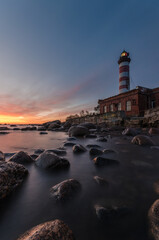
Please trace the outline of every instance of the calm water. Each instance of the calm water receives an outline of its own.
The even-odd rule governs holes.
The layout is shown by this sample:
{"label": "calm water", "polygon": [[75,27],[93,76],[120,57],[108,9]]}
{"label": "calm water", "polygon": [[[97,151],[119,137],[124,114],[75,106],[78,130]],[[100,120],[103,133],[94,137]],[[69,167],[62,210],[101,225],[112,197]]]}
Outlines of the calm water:
{"label": "calm water", "polygon": [[[104,148],[110,148],[116,150],[116,153],[110,153],[106,155],[110,158],[120,160],[120,165],[115,167],[111,166],[107,167],[96,168],[93,163],[88,151],[82,154],[76,155],[72,153],[72,148],[68,146],[66,158],[70,161],[71,165],[69,170],[55,171],[50,172],[36,167],[34,164],[26,165],[30,173],[22,185],[0,205],[0,240],[16,240],[16,238],[27,230],[36,225],[49,220],[60,219],[67,223],[73,231],[77,240],[145,240],[151,240],[148,231],[148,224],[147,213],[150,206],[158,197],[153,188],[153,182],[159,178],[159,151],[132,145],[129,138],[123,138],[115,137],[110,139],[105,143],[99,143]],[[7,135],[0,135],[0,150],[4,152],[13,152],[21,150],[33,153],[36,148],[52,149],[62,146],[67,137],[66,133],[56,132],[48,132],[48,135],[40,135],[38,131],[23,132],[19,131],[12,131]],[[63,203],[56,202],[49,194],[50,187],[68,178],[74,178],[80,181],[82,188],[80,193],[70,200]],[[95,204],[100,204],[106,207],[112,205],[123,206],[128,206],[132,211],[126,216],[116,220],[111,225],[102,223],[97,219],[94,208]],[[99,186],[92,177],[96,175],[103,177],[109,182],[109,186]],[[131,161],[144,161],[153,165],[150,167],[141,167],[133,165]],[[76,141],[85,145],[92,143],[97,143],[96,140],[80,139]]]}

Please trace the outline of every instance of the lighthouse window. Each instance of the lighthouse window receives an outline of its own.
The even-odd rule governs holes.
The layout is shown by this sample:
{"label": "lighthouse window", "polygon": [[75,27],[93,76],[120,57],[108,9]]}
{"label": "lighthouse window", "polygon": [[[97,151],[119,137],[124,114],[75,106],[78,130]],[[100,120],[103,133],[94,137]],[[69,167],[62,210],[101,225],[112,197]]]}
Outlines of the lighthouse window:
{"label": "lighthouse window", "polygon": [[110,107],[110,111],[113,112],[113,104],[111,104]]}
{"label": "lighthouse window", "polygon": [[127,101],[126,104],[126,111],[131,111],[131,101]]}
{"label": "lighthouse window", "polygon": [[119,112],[120,110],[121,112],[121,103],[118,103],[117,107]]}
{"label": "lighthouse window", "polygon": [[104,106],[104,113],[108,112],[107,111],[107,106]]}

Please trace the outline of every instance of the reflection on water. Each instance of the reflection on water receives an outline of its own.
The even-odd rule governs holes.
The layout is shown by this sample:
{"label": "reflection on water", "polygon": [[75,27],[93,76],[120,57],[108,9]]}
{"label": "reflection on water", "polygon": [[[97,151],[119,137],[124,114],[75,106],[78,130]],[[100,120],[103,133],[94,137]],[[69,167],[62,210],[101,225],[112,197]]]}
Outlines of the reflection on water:
{"label": "reflection on water", "polygon": [[[72,153],[72,148],[68,147],[66,156],[71,164],[70,169],[59,171],[48,171],[38,168],[34,164],[26,165],[29,171],[29,175],[21,186],[14,193],[1,203],[0,226],[0,240],[14,240],[21,234],[28,229],[43,222],[59,218],[67,223],[73,231],[77,240],[103,240],[107,239],[112,240],[142,240],[149,240],[147,213],[150,206],[158,197],[153,189],[153,182],[159,178],[158,151],[152,149],[136,146],[131,144],[129,139],[120,139],[116,137],[110,139],[105,143],[99,143],[104,148],[110,148],[116,151],[116,153],[108,153],[107,156],[120,161],[120,165],[115,167],[95,167],[88,152],[77,155]],[[24,150],[32,154],[34,149],[41,148],[47,149],[56,148],[62,146],[67,137],[66,133],[48,132],[48,135],[40,135],[38,131],[18,132],[14,131],[7,135],[0,136],[0,150],[7,152],[12,152],[20,150]],[[82,188],[81,192],[75,197],[68,201],[60,203],[50,197],[49,190],[52,186],[68,178],[74,178],[80,181]],[[113,205],[118,206],[127,206],[131,209],[131,213],[127,216],[115,221],[110,226],[109,222],[104,224],[97,220],[94,208],[95,204],[100,204],[105,207]],[[97,175],[103,177],[109,182],[109,185],[101,187],[92,178]],[[139,161],[151,163],[153,167],[134,166],[133,161]],[[96,143],[95,139],[79,139],[77,142],[84,145]]]}

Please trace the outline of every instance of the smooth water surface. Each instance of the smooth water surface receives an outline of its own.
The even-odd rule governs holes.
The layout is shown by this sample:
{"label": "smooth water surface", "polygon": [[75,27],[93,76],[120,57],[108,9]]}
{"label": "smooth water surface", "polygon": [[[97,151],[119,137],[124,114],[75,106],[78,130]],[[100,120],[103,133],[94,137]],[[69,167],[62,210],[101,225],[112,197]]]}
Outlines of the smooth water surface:
{"label": "smooth water surface", "polygon": [[[110,166],[96,167],[93,162],[88,152],[80,154],[73,154],[71,147],[67,147],[67,153],[66,157],[70,162],[70,168],[66,170],[60,170],[48,171],[37,167],[33,164],[25,165],[29,169],[29,174],[22,185],[12,194],[0,204],[0,240],[16,240],[18,236],[34,226],[49,220],[60,219],[67,223],[72,230],[77,240],[150,240],[147,214],[149,208],[158,197],[153,188],[153,184],[159,177],[159,151],[148,147],[142,147],[131,144],[131,138],[119,137],[112,138],[108,138],[108,142],[99,143],[94,139],[84,139],[80,138],[76,142],[85,146],[90,143],[99,144],[104,148],[114,149],[117,153],[110,153],[104,156],[121,161],[119,166]],[[66,133],[58,132],[50,132],[46,135],[40,135],[38,131],[10,131],[10,134],[0,136],[0,150],[4,152],[14,152],[22,150],[32,154],[36,148],[52,149],[63,146],[63,143],[68,137]],[[63,202],[57,202],[50,196],[49,189],[54,185],[68,178],[74,178],[80,181],[82,188],[80,192],[70,200]],[[99,222],[94,207],[97,203],[103,206],[127,206],[131,210],[128,215],[116,220],[112,224]],[[109,182],[109,186],[99,186],[92,177],[97,176],[103,177]],[[132,164],[135,161],[142,161],[151,164],[147,166],[140,166]]]}

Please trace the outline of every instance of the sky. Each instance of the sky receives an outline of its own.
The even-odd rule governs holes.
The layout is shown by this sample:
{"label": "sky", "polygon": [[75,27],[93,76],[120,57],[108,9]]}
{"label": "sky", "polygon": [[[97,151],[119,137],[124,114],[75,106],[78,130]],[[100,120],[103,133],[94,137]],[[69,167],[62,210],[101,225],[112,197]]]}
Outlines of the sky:
{"label": "sky", "polygon": [[0,0],[0,123],[41,123],[57,119],[64,121],[67,116],[78,113],[82,110],[92,111],[97,104],[99,99],[106,98],[118,94],[119,71],[117,62],[120,55],[124,49],[130,53],[131,62],[130,65],[130,72],[131,90],[139,85],[150,88],[159,87],[159,0],[146,0],[142,1],[136,0],[30,0]]}

